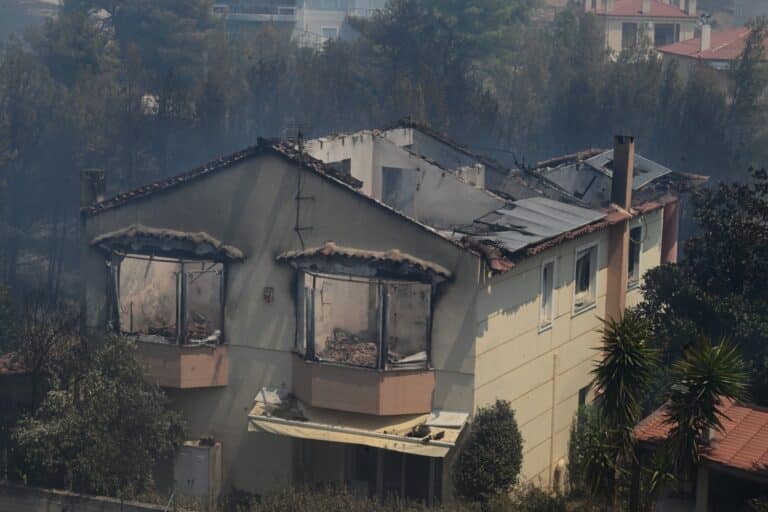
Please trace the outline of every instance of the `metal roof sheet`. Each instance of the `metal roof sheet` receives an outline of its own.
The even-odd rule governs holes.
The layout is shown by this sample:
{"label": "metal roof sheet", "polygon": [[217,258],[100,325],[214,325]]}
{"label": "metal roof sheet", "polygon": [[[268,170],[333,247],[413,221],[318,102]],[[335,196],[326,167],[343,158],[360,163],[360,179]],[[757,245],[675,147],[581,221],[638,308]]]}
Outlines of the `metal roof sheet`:
{"label": "metal roof sheet", "polygon": [[[667,174],[672,173],[673,170],[635,153],[634,171],[633,186],[633,190],[638,190],[654,180]],[[607,165],[613,162],[613,151],[612,149],[584,161],[590,166],[612,178],[613,172]]]}
{"label": "metal roof sheet", "polygon": [[517,200],[504,208],[478,219],[478,223],[493,226],[481,234],[475,229],[472,238],[479,241],[492,242],[509,251],[515,251],[530,245],[559,235],[605,218],[605,212],[580,207],[542,197]]}

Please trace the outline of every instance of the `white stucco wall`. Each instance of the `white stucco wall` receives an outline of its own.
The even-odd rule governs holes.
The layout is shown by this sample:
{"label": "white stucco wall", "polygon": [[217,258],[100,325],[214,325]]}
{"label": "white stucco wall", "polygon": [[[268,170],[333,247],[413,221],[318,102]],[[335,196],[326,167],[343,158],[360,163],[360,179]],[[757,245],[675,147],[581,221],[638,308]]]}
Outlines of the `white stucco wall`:
{"label": "white stucco wall", "polygon": [[[451,171],[440,167],[400,147],[403,142],[408,142],[410,137],[398,139],[385,138],[372,132],[360,132],[353,134],[338,135],[309,141],[304,145],[308,154],[327,163],[351,159],[351,175],[363,182],[363,192],[382,201],[382,170],[385,166],[411,170],[415,173],[414,210],[408,213],[417,219],[435,227],[446,228],[471,224],[476,219],[505,205],[503,201],[481,189],[463,182]],[[407,134],[414,134],[413,130],[407,128]]]}

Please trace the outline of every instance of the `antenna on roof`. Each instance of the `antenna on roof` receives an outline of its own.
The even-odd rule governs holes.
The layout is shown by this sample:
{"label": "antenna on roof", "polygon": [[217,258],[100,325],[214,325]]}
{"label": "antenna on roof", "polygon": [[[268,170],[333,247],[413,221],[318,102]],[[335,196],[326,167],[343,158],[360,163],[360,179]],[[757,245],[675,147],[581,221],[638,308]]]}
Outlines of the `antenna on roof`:
{"label": "antenna on roof", "polygon": [[296,149],[298,152],[299,165],[297,168],[297,185],[295,198],[296,206],[296,212],[294,230],[298,237],[302,250],[305,249],[305,242],[302,233],[313,229],[313,226],[301,226],[301,207],[302,201],[310,200],[314,200],[314,196],[303,196],[303,184],[302,175],[305,162],[305,152],[304,125],[297,124],[294,133],[295,133]]}

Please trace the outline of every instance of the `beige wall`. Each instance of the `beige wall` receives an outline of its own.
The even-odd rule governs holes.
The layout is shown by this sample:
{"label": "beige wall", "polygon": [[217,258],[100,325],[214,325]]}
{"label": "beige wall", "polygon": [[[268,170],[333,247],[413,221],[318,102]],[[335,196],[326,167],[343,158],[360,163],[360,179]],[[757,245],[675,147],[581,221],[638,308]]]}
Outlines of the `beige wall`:
{"label": "beige wall", "polygon": [[[86,224],[87,238],[135,223],[191,231],[203,231],[246,252],[246,260],[227,267],[225,327],[230,359],[229,383],[225,388],[171,391],[172,402],[186,414],[192,439],[210,434],[222,442],[226,489],[231,486],[259,493],[287,484],[292,477],[292,440],[264,434],[247,432],[247,414],[259,389],[264,386],[290,389],[295,328],[295,271],[274,259],[280,252],[301,247],[294,229],[297,170],[285,160],[270,155],[251,159],[216,174],[88,218]],[[432,363],[436,370],[436,389],[432,400],[435,408],[472,411],[472,379],[474,351],[474,297],[481,274],[479,258],[366,199],[305,170],[303,192],[316,200],[303,202],[301,225],[314,228],[303,233],[307,247],[330,241],[347,246],[379,250],[401,248],[421,258],[432,260],[454,272],[454,279],[440,286],[434,304]],[[87,285],[87,324],[98,329],[105,325],[105,264],[103,254],[92,248],[85,254]],[[263,287],[274,287],[273,303],[263,303]]]}
{"label": "beige wall", "polygon": [[[638,23],[638,28],[649,23],[648,18],[638,17],[623,17],[613,16],[609,17],[603,16],[605,25],[606,45],[616,57],[622,51],[622,23]],[[680,24],[679,41],[684,41],[695,37],[696,19],[674,18],[657,18],[651,23],[668,24]],[[652,46],[654,43],[654,31],[652,27],[645,32]]]}
{"label": "beige wall", "polygon": [[[599,339],[600,318],[605,316],[608,234],[606,230],[568,242],[523,261],[509,273],[491,279],[477,303],[477,349],[475,388],[475,406],[487,405],[498,399],[509,400],[516,411],[516,417],[524,439],[523,479],[549,486],[551,473],[558,460],[566,458],[570,426],[578,406],[578,391],[589,385]],[[595,308],[573,314],[573,279],[576,250],[594,243],[598,244],[597,300]],[[554,307],[552,327],[542,332],[539,327],[541,269],[543,262],[556,260]],[[641,249],[641,272],[646,271],[660,262],[661,211],[647,215],[647,239]],[[627,302],[639,301],[639,291],[631,291]]]}
{"label": "beige wall", "polygon": [[[663,228],[663,208],[645,215],[645,222],[635,222],[631,226],[643,225],[643,237],[641,245],[640,270],[641,284],[644,275],[649,270],[659,265],[661,260],[661,248]],[[639,287],[637,287],[628,291],[626,308],[634,307],[642,301],[642,293]]]}

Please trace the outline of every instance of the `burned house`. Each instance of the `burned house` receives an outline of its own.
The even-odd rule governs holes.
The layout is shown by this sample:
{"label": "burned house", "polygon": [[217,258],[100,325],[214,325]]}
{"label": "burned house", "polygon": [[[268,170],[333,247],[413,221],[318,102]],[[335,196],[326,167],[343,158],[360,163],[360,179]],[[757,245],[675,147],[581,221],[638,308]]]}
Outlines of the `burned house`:
{"label": "burned house", "polygon": [[450,466],[475,408],[503,398],[513,404],[524,439],[523,478],[542,485],[561,484],[570,426],[577,407],[588,399],[600,317],[619,314],[641,292],[631,289],[633,276],[675,257],[677,232],[676,185],[667,175],[634,180],[634,144],[631,138],[618,138],[610,169],[598,177],[608,196],[578,196],[576,189],[544,171],[510,171],[426,128],[408,122],[392,128],[306,141],[274,142],[262,140],[253,147],[180,175],[107,199],[96,200],[94,187],[83,186],[84,265],[86,326],[96,335],[108,328],[134,339],[149,377],[162,386],[189,421],[192,439],[214,438],[222,463],[205,466],[206,481],[223,479],[223,487],[260,493],[293,483],[344,483],[359,495],[407,497],[433,503],[450,495]]}

